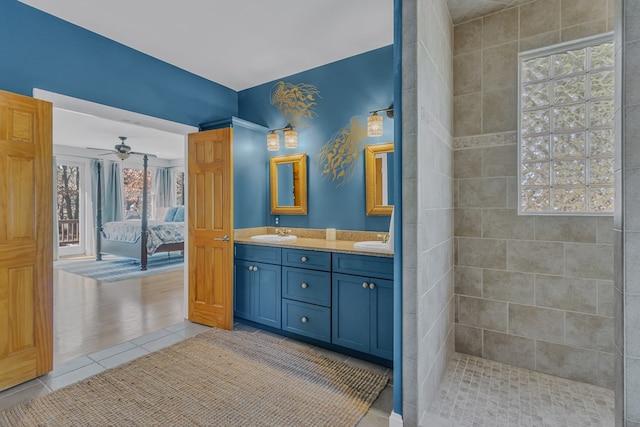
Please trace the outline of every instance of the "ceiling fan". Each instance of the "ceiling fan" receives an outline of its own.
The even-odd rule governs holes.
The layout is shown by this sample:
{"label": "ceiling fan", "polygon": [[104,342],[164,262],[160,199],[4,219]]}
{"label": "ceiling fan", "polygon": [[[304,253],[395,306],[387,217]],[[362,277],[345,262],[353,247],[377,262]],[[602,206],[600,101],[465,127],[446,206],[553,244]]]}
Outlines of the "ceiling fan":
{"label": "ceiling fan", "polygon": [[114,154],[121,160],[125,160],[131,155],[140,155],[150,157],[156,157],[155,155],[146,153],[138,152],[131,151],[131,147],[125,143],[127,136],[120,136],[118,137],[121,141],[120,144],[115,145],[113,150],[107,150],[109,149],[87,147],[88,149],[106,151],[100,155]]}

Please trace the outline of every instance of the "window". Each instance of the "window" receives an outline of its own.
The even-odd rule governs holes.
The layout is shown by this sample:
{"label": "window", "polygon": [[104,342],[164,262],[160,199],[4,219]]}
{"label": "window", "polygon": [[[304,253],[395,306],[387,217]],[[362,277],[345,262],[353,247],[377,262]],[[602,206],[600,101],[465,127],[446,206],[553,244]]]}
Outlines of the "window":
{"label": "window", "polygon": [[[123,168],[123,178],[125,205],[125,214],[124,219],[140,219],[142,216],[143,169]],[[153,197],[151,181],[151,171],[147,171],[147,184],[148,198],[147,202],[148,218],[154,218],[153,207]]]}
{"label": "window", "polygon": [[80,187],[80,165],[69,164],[66,162],[57,164],[57,210],[58,222],[59,246],[71,246],[80,244],[80,213],[81,203],[80,198],[81,194]]}
{"label": "window", "polygon": [[519,214],[583,214],[600,215],[613,213],[614,183],[614,50],[612,36],[608,35],[519,54],[519,85],[520,91],[518,128],[519,150]]}

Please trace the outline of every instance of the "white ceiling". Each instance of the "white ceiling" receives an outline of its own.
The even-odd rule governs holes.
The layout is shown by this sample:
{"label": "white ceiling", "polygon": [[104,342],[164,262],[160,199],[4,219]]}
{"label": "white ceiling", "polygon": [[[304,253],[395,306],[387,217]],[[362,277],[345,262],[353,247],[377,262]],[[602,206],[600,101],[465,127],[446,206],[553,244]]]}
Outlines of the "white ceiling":
{"label": "white ceiling", "polygon": [[[115,145],[121,143],[117,136],[127,136],[126,144],[131,146],[132,151],[142,152],[154,155],[161,159],[179,159],[184,158],[184,136],[177,134],[125,122],[111,120],[100,117],[59,108],[54,108],[53,117],[53,138],[54,144],[80,148],[100,148],[113,149]],[[87,154],[99,155],[103,153],[97,152]]]}
{"label": "white ceiling", "polygon": [[222,1],[206,0],[159,1],[154,0],[19,0],[27,4],[152,56],[237,91],[371,50],[393,43],[393,0],[233,0]]}
{"label": "white ceiling", "polygon": [[[393,0],[242,0],[224,1],[202,0],[165,1],[139,0],[19,0],[24,3],[210,80],[238,91],[384,46],[393,43]],[[105,120],[98,117],[57,109],[54,116],[54,143],[78,147],[97,147],[112,148],[118,141],[117,136],[124,135],[134,150],[156,154],[160,158],[183,158],[183,140],[181,136],[122,121]],[[531,0],[447,0],[453,23],[459,23]]]}

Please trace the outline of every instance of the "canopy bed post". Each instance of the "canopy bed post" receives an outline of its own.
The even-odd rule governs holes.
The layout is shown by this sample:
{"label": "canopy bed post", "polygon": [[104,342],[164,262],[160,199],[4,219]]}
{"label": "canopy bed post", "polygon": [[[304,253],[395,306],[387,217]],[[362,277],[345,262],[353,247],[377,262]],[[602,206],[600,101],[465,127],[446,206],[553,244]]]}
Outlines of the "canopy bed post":
{"label": "canopy bed post", "polygon": [[97,204],[96,227],[96,261],[102,261],[101,244],[102,220],[102,205],[101,201],[102,197],[101,180],[101,174],[102,174],[100,161],[96,163],[97,171]]}
{"label": "canopy bed post", "polygon": [[148,192],[147,188],[148,180],[147,174],[148,166],[148,158],[147,154],[144,154],[143,159],[143,185],[142,198],[141,239],[141,256],[140,260],[141,270],[143,271],[147,270],[147,250],[148,228],[148,215],[147,202]]}

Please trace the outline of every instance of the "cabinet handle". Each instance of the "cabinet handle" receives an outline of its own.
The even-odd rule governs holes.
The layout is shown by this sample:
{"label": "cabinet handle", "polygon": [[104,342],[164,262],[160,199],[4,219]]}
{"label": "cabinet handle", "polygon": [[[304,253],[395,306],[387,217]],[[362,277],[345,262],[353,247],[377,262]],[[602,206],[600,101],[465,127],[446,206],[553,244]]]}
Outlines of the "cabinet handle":
{"label": "cabinet handle", "polygon": [[303,256],[302,258],[301,256],[301,261],[304,262],[305,262],[309,259],[305,256]]}
{"label": "cabinet handle", "polygon": [[368,289],[369,285],[367,282],[363,282],[362,285],[362,287],[366,289],[367,287]]}
{"label": "cabinet handle", "polygon": [[303,323],[307,323],[308,322],[308,318],[305,316],[304,315],[301,319],[302,324]]}
{"label": "cabinet handle", "polygon": [[249,271],[253,271],[253,266],[249,266],[248,269]]}
{"label": "cabinet handle", "polygon": [[370,283],[369,286],[369,288],[373,290],[374,288],[375,290],[376,286],[374,283]]}
{"label": "cabinet handle", "polygon": [[256,266],[254,266],[253,269],[254,273],[256,271],[258,271],[258,267]]}
{"label": "cabinet handle", "polygon": [[301,286],[301,288],[306,289],[308,286],[308,284],[306,283],[302,283]]}

